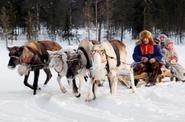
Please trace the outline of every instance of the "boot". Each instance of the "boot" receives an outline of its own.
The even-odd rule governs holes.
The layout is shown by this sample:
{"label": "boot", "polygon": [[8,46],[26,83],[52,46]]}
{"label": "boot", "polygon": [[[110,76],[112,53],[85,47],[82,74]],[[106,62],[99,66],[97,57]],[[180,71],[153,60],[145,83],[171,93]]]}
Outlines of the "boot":
{"label": "boot", "polygon": [[156,79],[150,78],[146,84],[145,86],[148,87],[154,86],[156,83]]}

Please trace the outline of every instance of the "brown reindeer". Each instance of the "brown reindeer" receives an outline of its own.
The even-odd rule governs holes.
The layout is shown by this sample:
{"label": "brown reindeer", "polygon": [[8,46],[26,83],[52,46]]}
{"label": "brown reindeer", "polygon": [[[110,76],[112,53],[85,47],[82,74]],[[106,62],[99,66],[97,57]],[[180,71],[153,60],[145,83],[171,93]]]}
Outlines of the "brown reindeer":
{"label": "brown reindeer", "polygon": [[[41,69],[43,69],[47,76],[47,77],[44,84],[46,85],[52,76],[52,75],[49,68],[48,67],[49,59],[49,55],[47,51],[47,50],[51,51],[55,51],[63,49],[62,48],[58,43],[51,41],[47,40],[45,41],[28,41],[25,45],[21,46],[8,47],[10,60],[9,58],[9,60],[8,67],[13,69],[18,65],[19,65],[18,70],[19,74],[24,75],[25,75],[24,81],[24,85],[34,90],[33,94],[35,95],[38,88],[38,81],[40,70]],[[33,71],[34,73],[34,80],[33,85],[30,85],[28,82],[30,71]]]}

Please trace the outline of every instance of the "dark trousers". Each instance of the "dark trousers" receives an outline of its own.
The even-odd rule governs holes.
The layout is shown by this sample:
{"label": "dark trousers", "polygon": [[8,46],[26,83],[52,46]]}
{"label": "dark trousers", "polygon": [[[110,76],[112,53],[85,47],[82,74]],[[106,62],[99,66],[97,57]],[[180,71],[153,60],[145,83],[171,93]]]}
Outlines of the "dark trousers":
{"label": "dark trousers", "polygon": [[144,72],[148,73],[148,78],[149,76],[148,81],[147,83],[150,83],[154,85],[156,82],[156,80],[159,74],[161,74],[161,69],[160,69],[162,65],[158,62],[157,61],[153,63],[148,62],[144,63],[143,62],[141,63],[137,63],[134,67],[134,74],[137,74],[138,75]]}

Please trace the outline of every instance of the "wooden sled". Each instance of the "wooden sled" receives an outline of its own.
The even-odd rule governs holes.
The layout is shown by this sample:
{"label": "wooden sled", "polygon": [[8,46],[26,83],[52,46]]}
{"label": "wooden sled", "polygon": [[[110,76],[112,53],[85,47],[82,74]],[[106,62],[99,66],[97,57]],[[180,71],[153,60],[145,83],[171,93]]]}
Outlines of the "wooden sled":
{"label": "wooden sled", "polygon": [[[130,76],[128,75],[121,74],[120,76],[119,74],[118,80],[122,83],[127,87],[130,88]],[[172,74],[170,70],[166,69],[167,70],[162,70],[162,74],[159,75],[157,79],[159,81],[157,82],[162,82],[162,79],[166,77],[168,77],[172,78]],[[148,74],[146,72],[142,72],[144,73],[138,75],[134,75],[134,79],[141,80],[145,81],[145,83],[148,77]]]}

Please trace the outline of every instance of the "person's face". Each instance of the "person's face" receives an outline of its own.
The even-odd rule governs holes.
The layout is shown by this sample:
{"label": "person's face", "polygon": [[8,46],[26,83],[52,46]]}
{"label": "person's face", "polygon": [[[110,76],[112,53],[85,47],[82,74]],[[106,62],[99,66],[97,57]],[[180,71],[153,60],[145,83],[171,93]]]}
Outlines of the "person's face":
{"label": "person's face", "polygon": [[173,44],[168,44],[167,47],[167,49],[172,50],[173,48]]}
{"label": "person's face", "polygon": [[145,37],[146,38],[143,38],[142,42],[143,40],[143,44],[149,44],[149,39]]}
{"label": "person's face", "polygon": [[160,37],[160,42],[164,42],[165,41],[165,37],[163,36]]}

